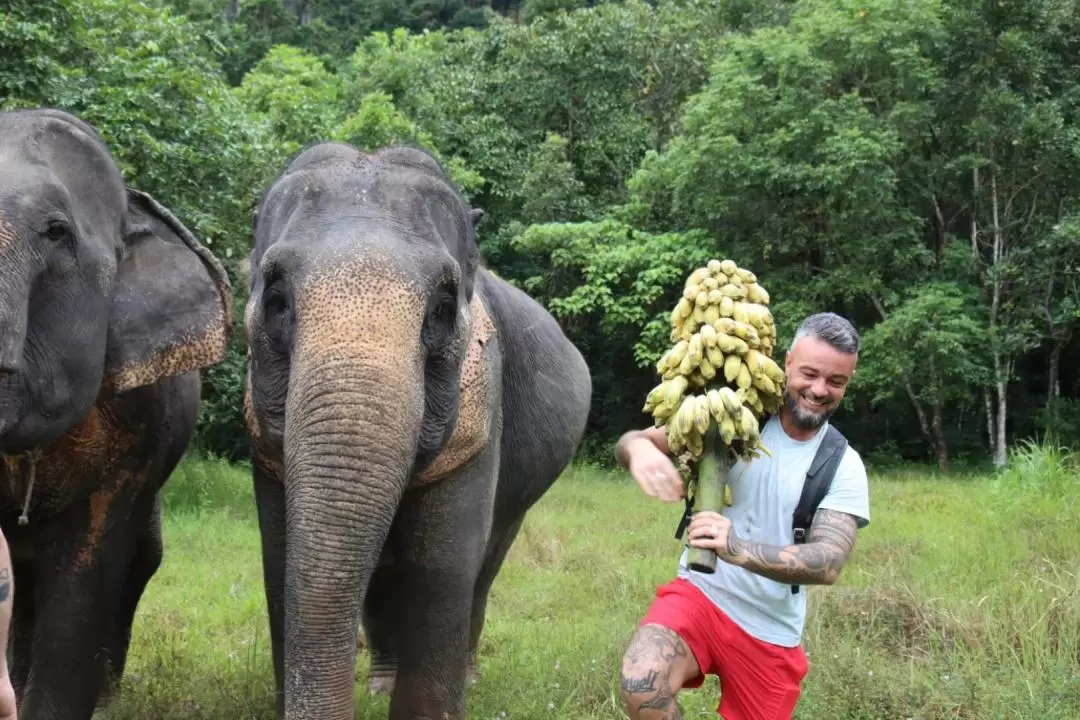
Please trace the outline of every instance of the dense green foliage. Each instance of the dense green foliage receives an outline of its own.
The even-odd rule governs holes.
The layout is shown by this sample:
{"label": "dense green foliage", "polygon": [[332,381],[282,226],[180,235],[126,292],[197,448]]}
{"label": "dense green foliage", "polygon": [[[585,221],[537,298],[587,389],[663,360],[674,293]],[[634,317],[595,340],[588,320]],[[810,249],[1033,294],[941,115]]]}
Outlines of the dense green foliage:
{"label": "dense green foliage", "polygon": [[[434,151],[486,217],[479,232],[487,265],[548,306],[589,359],[596,390],[587,448],[604,455],[618,432],[648,422],[639,407],[657,378],[651,364],[668,342],[665,322],[688,271],[708,257],[729,257],[756,272],[772,295],[783,346],[804,314],[817,310],[841,311],[865,333],[858,377],[837,423],[867,456],[1003,465],[1010,444],[1046,432],[1070,443],[1080,429],[1077,323],[1080,318],[1080,6],[1070,0],[1020,0],[1003,5],[964,0],[676,0],[592,2],[588,0],[379,0],[95,0],[5,1],[0,4],[0,101],[3,107],[45,104],[73,110],[100,128],[130,181],[177,211],[234,273],[239,309],[247,291],[236,272],[250,244],[250,214],[260,193],[297,148],[327,138],[367,147],[410,141]],[[234,458],[246,454],[240,409],[244,362],[240,317],[230,358],[208,372],[199,445]]]}

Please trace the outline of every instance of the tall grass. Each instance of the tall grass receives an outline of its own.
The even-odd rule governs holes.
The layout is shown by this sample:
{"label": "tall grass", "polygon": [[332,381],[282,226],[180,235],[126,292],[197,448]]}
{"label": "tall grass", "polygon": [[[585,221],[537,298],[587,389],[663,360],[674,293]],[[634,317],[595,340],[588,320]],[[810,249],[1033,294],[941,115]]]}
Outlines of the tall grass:
{"label": "tall grass", "polygon": [[[1077,576],[1080,551],[1077,456],[1048,443],[1018,447],[1007,469],[995,475],[957,479],[926,474],[916,469],[871,475],[873,523],[859,535],[856,551],[837,586],[810,588],[805,644],[811,667],[795,717],[857,719],[1080,718],[1080,605]],[[672,576],[681,546],[672,536],[682,506],[663,504],[642,495],[625,474],[578,467],[568,471],[530,515],[493,589],[480,659],[482,678],[468,693],[469,718],[625,718],[618,696],[618,669],[623,647],[658,585]],[[165,494],[166,561],[148,588],[137,617],[129,669],[121,694],[100,716],[106,720],[137,718],[215,718],[272,720],[272,679],[257,530],[249,471],[214,462],[187,460],[172,478]],[[713,677],[700,689],[680,696],[687,717],[714,717],[720,689]],[[362,695],[368,664],[362,651],[357,666],[357,718],[386,718],[387,701]]]}

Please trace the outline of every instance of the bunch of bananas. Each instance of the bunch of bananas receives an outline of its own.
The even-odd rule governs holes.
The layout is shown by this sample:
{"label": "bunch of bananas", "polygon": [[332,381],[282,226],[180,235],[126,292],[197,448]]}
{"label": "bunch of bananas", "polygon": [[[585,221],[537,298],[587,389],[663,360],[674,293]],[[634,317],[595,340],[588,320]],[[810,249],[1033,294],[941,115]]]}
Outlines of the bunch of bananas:
{"label": "bunch of bananas", "polygon": [[769,451],[760,444],[759,423],[764,414],[775,414],[781,406],[786,375],[772,358],[776,336],[768,294],[751,271],[738,267],[733,260],[714,260],[692,272],[686,281],[683,295],[671,315],[671,341],[675,344],[658,360],[656,368],[662,380],[647,396],[643,411],[652,414],[658,427],[666,424],[668,445],[675,454],[687,453],[696,461],[704,451],[704,437],[712,422],[716,422],[720,439],[736,458],[747,461]]}

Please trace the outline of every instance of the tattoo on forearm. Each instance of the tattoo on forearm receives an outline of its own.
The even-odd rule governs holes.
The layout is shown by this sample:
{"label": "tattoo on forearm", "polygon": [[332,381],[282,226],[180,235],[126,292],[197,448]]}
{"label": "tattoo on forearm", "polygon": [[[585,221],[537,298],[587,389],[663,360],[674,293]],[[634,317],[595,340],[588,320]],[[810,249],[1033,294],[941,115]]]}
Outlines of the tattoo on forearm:
{"label": "tattoo on forearm", "polygon": [[0,603],[6,602],[10,596],[11,592],[11,587],[10,574],[8,568],[0,568]]}
{"label": "tattoo on forearm", "polygon": [[623,694],[636,713],[642,710],[662,711],[660,715],[651,714],[646,717],[657,717],[663,720],[682,720],[683,714],[675,699],[678,688],[671,687],[672,663],[690,656],[689,649],[681,638],[670,629],[649,625],[645,625],[637,630],[626,653],[620,685]]}
{"label": "tattoo on forearm", "polygon": [[815,515],[806,544],[796,546],[792,549],[743,541],[736,537],[733,530],[729,530],[728,546],[732,553],[742,558],[741,565],[748,570],[779,582],[805,585],[830,583],[836,580],[854,545],[856,530],[856,520],[848,514],[821,508]]}

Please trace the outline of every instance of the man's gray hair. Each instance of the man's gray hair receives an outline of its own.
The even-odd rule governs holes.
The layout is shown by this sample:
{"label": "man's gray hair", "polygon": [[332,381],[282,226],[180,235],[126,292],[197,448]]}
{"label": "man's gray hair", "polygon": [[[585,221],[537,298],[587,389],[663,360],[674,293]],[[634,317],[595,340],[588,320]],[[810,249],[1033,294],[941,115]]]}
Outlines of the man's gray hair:
{"label": "man's gray hair", "polygon": [[829,312],[822,312],[807,317],[800,325],[791,343],[792,348],[801,337],[812,337],[822,340],[840,352],[848,354],[857,354],[860,348],[860,337],[858,332],[848,320],[839,315]]}

